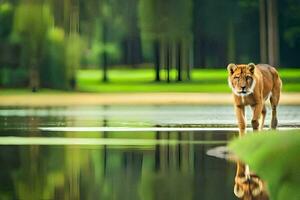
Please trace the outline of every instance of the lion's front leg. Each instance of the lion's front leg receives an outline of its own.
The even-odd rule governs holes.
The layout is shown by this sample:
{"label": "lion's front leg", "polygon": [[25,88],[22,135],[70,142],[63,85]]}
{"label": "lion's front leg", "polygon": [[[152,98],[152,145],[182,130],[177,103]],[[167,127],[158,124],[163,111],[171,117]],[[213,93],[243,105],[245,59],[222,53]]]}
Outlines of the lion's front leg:
{"label": "lion's front leg", "polygon": [[253,131],[258,131],[259,129],[259,120],[261,116],[263,108],[263,104],[257,104],[253,106],[251,106],[253,111],[252,122],[251,120]]}
{"label": "lion's front leg", "polygon": [[243,106],[236,106],[235,109],[237,119],[239,130],[239,136],[243,136],[245,134],[246,126],[245,111],[245,107]]}
{"label": "lion's front leg", "polygon": [[234,193],[238,198],[242,198],[245,194],[245,192],[243,186],[247,181],[246,172],[245,174],[246,168],[245,164],[244,164],[239,161],[237,161],[236,175],[235,176]]}

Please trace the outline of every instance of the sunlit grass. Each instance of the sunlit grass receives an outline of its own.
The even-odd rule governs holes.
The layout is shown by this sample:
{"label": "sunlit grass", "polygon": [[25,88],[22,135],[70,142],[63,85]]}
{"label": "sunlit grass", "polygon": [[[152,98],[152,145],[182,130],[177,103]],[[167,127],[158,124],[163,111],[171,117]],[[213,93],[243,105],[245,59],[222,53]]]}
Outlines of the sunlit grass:
{"label": "sunlit grass", "polygon": [[[214,93],[219,92],[225,93],[230,92],[227,83],[227,71],[223,69],[193,69],[191,76],[193,81],[187,81],[179,82],[175,81],[176,77],[175,71],[171,71],[171,83],[166,83],[166,81],[158,82],[154,82],[155,76],[153,69],[111,69],[109,72],[109,82],[104,84],[101,80],[102,74],[101,70],[82,70],[78,71],[78,87],[79,91],[88,92],[165,92],[210,92]],[[283,92],[300,92],[300,69],[284,69],[280,71],[283,82]],[[165,80],[167,75],[162,71],[161,77]]]}
{"label": "sunlit grass", "polygon": [[300,72],[299,68],[294,68],[296,69],[280,69],[278,70],[281,77],[282,76],[284,78],[298,78],[298,82],[300,79]]}
{"label": "sunlit grass", "polygon": [[[150,68],[136,69],[122,69],[114,68],[109,70],[108,76],[110,80],[106,83],[102,83],[102,71],[98,69],[78,70],[77,75],[77,91],[84,92],[116,93],[121,92],[125,93],[136,92],[189,92],[222,93],[229,93],[230,91],[227,84],[227,73],[226,69],[193,69],[191,74],[192,80],[179,82],[175,80],[177,76],[175,70],[171,71],[171,83],[166,82],[166,72],[162,70],[161,77],[163,81],[159,82],[155,82],[155,74],[154,70]],[[283,92],[300,92],[300,69],[278,69],[283,82]],[[25,94],[30,92],[30,88],[25,88],[21,89],[0,89],[0,95],[19,94]],[[60,93],[65,91],[49,89],[41,89],[39,93]]]}

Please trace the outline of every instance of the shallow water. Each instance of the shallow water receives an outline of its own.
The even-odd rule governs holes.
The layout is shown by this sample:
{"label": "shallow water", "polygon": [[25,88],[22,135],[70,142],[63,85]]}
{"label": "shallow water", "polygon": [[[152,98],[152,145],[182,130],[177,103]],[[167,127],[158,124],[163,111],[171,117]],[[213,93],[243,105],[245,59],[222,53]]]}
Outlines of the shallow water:
{"label": "shallow water", "polygon": [[[234,163],[226,161],[222,155],[215,155],[213,149],[225,145],[232,138],[236,136],[235,121],[233,110],[231,106],[140,106],[136,107],[120,106],[103,106],[98,107],[66,107],[44,108],[0,108],[0,199],[137,199],[235,199],[233,192],[234,179],[236,167]],[[300,108],[296,106],[281,106],[279,112],[279,125],[283,127],[299,126]]]}

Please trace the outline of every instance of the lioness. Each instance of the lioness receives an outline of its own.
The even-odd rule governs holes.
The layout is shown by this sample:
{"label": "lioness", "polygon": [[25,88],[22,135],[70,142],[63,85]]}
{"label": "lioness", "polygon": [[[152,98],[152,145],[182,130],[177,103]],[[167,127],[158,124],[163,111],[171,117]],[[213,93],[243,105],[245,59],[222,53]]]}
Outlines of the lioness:
{"label": "lioness", "polygon": [[267,190],[265,182],[258,176],[250,171],[248,166],[243,163],[239,161],[237,163],[236,175],[235,177],[234,188],[234,192],[235,196],[241,199],[246,200],[267,200],[269,199]]}
{"label": "lioness", "polygon": [[[252,121],[251,121],[254,132],[263,128],[266,114],[266,109],[265,102],[269,97],[271,102],[272,111],[271,128],[276,129],[278,123],[276,109],[280,98],[280,94],[282,82],[275,68],[269,65],[265,64],[260,64],[256,65],[252,63],[237,65],[232,63],[227,66],[228,74],[228,81],[229,85],[233,92],[235,110],[238,123],[239,131],[239,135],[242,136],[245,132],[246,128],[245,111],[245,106],[250,105],[253,112]],[[261,115],[262,115],[261,121],[259,122]]]}

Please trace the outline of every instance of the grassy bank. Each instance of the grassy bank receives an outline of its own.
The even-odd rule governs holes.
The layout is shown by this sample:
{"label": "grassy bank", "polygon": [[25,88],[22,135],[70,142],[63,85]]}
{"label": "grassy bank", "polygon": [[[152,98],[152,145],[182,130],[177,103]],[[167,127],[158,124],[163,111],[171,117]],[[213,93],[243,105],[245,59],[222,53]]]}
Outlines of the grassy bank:
{"label": "grassy bank", "polygon": [[[101,82],[102,72],[99,70],[80,70],[77,77],[78,83],[78,90],[85,92],[211,92],[216,93],[220,92],[224,93],[230,92],[227,83],[227,71],[223,69],[194,69],[191,75],[192,81],[179,82],[173,81],[169,84],[164,81],[160,82],[154,82],[155,74],[152,69],[113,69],[109,71],[109,82],[105,83]],[[279,71],[283,81],[283,92],[300,92],[300,69],[283,69]],[[174,72],[171,75],[174,81],[176,75]],[[166,75],[162,74],[162,78],[165,79]]]}
{"label": "grassy bank", "polygon": [[[102,74],[101,70],[90,69],[88,70],[79,70],[77,73],[77,91],[82,92],[116,93],[135,93],[144,92],[148,93],[165,92],[175,92],[198,93],[202,92],[209,93],[229,93],[231,92],[227,84],[227,73],[226,69],[194,69],[191,74],[192,80],[181,82],[171,81],[171,83],[167,83],[166,81],[159,82],[155,82],[155,73],[153,69],[113,69],[109,70],[109,82],[105,83],[101,81]],[[283,82],[283,92],[300,92],[300,69],[283,69],[279,71]],[[26,94],[30,93],[30,89],[26,88],[22,89],[6,89],[2,88],[0,91],[0,95]],[[39,92],[48,94],[57,93],[65,93],[65,91],[47,89],[43,89]],[[173,71],[171,74],[172,80],[175,80],[176,75]],[[166,78],[166,74],[162,74],[162,79]]]}

